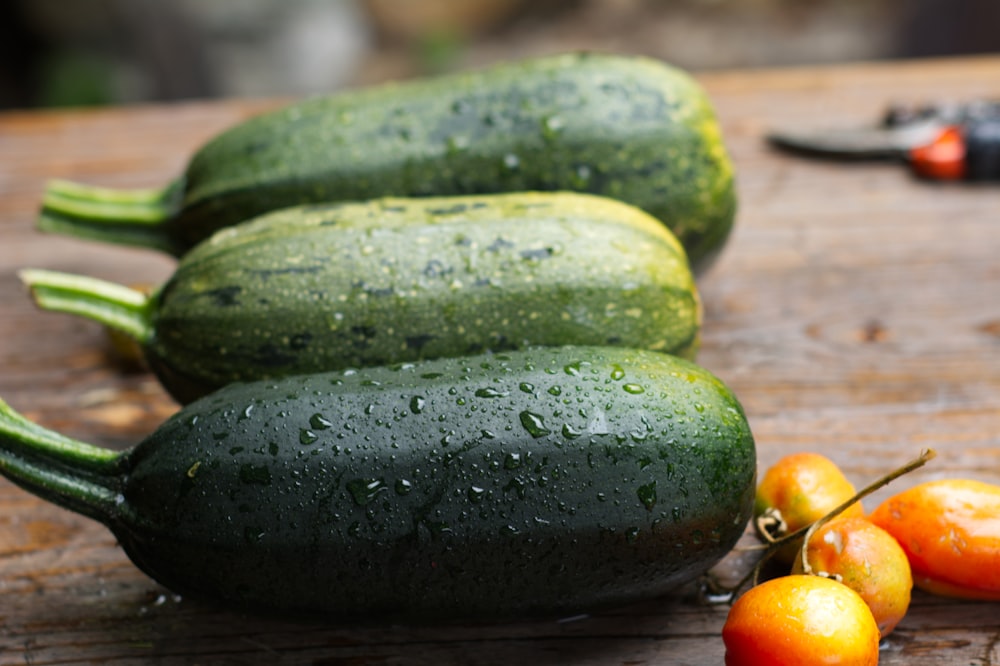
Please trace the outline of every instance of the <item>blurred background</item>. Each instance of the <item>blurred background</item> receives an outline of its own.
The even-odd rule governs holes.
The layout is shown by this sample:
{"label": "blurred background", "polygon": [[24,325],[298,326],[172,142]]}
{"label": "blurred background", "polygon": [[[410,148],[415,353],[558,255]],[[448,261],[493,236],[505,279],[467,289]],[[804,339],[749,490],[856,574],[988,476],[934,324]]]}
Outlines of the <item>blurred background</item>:
{"label": "blurred background", "polygon": [[651,55],[691,70],[767,67],[1000,52],[1000,0],[171,0],[4,0],[0,12],[0,109],[125,104],[182,99],[303,96],[382,81],[484,65],[503,59],[578,49],[592,49]]}

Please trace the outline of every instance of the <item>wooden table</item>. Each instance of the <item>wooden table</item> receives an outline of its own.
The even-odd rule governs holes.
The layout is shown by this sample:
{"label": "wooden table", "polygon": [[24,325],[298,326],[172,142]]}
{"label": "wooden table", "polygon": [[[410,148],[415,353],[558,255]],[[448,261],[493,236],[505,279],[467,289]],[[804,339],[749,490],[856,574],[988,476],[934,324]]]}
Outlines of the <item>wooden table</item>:
{"label": "wooden table", "polygon": [[[897,164],[826,164],[776,154],[761,139],[768,128],[869,122],[890,103],[1000,96],[1000,57],[712,74],[700,77],[716,104],[739,177],[741,201],[738,226],[725,253],[700,283],[707,310],[701,363],[725,379],[742,399],[755,432],[762,468],[786,453],[810,449],[827,453],[858,486],[933,446],[939,458],[869,499],[870,508],[888,493],[930,478],[963,476],[1000,484],[1000,187],[919,183]],[[727,607],[698,605],[684,595],[569,621],[518,622],[484,627],[326,626],[247,617],[175,597],[133,568],[104,527],[34,499],[0,479],[0,664],[136,663],[489,664],[722,664],[720,633]],[[32,228],[44,181],[57,176],[111,186],[156,186],[180,171],[192,150],[215,132],[275,102],[226,101],[79,112],[6,113],[0,121],[0,395],[31,418],[77,438],[119,449],[138,441],[176,408],[148,373],[124,367],[114,358],[102,328],[66,316],[42,313],[31,305],[14,273],[29,266],[84,273],[128,283],[156,282],[168,276],[173,261],[154,253],[42,235]],[[916,592],[910,612],[882,649],[882,664],[1000,664],[1000,604],[952,601]],[[746,556],[732,556],[721,572],[734,577],[746,564]]]}

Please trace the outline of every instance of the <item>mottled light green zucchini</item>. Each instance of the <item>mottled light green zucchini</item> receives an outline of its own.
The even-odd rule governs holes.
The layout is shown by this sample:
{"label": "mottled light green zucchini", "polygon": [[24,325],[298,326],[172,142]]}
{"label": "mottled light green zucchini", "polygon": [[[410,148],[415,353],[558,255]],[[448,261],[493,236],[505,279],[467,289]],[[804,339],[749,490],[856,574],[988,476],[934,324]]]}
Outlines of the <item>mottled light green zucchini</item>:
{"label": "mottled light green zucchini", "polygon": [[233,381],[543,345],[600,344],[650,349],[691,356],[696,352],[701,320],[700,299],[682,247],[667,229],[639,209],[611,199],[576,193],[518,193],[459,197],[378,200],[365,203],[315,205],[285,209],[221,231],[182,258],[172,278],[150,297],[107,282],[45,271],[24,271],[22,275],[41,307],[88,316],[130,334],[143,345],[148,360],[172,395],[184,402]]}

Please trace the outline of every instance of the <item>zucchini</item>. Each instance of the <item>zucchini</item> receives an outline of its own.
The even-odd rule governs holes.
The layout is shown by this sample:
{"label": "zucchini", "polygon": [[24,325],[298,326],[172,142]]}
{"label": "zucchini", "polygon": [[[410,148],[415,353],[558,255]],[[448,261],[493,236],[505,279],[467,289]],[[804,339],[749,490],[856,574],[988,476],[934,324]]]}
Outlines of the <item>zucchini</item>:
{"label": "zucchini", "polygon": [[32,493],[106,524],[137,567],[176,593],[260,612],[416,621],[561,615],[655,597],[699,576],[727,553],[741,535],[753,509],[756,450],[738,399],[716,378],[691,362],[658,352],[614,348],[564,347],[447,359],[231,385],[180,410],[140,444],[122,453],[86,444],[41,428],[0,402],[0,472]]}
{"label": "zucchini", "polygon": [[702,317],[697,290],[682,248],[668,230],[640,210],[612,199],[576,193],[516,193],[459,197],[378,200],[365,203],[329,204],[290,208],[221,231],[181,258],[171,279],[151,296],[103,281],[46,271],[21,272],[40,307],[88,316],[132,336],[143,346],[148,362],[174,397],[184,403],[230,382],[539,345],[585,344],[636,347],[694,356]]}
{"label": "zucchini", "polygon": [[218,135],[192,156],[182,177],[161,188],[119,191],[56,180],[47,186],[38,225],[41,229],[158,248],[180,255],[221,227],[232,225],[274,209],[313,202],[374,199],[385,196],[435,196],[539,190],[583,191],[617,198],[644,209],[672,230],[685,246],[693,266],[700,269],[725,243],[733,222],[735,199],[732,168],[711,105],[701,88],[684,72],[649,58],[578,53],[506,63],[483,70],[365,88],[304,101],[245,121]]}

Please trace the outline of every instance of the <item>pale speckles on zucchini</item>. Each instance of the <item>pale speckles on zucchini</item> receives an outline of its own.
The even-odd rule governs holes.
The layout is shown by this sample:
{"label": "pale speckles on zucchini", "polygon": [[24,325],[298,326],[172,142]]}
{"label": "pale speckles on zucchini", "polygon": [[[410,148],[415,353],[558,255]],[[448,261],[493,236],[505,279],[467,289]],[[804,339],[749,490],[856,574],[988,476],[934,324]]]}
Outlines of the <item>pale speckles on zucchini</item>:
{"label": "pale speckles on zucchini", "polygon": [[653,59],[595,54],[570,54],[502,64],[485,70],[350,91],[310,100],[247,121],[217,136],[193,156],[184,175],[168,192],[133,195],[57,182],[47,190],[39,227],[122,242],[150,245],[181,254],[216,230],[277,208],[312,202],[362,200],[388,196],[434,196],[545,190],[575,190],[617,198],[651,213],[678,236],[697,270],[724,246],[736,213],[733,173],[711,105],[698,85],[686,74]]}
{"label": "pale speckles on zucchini", "polygon": [[[563,192],[378,200],[366,203],[315,205],[286,209],[222,231],[192,250],[180,262],[174,275],[128,323],[143,336],[147,357],[169,390],[182,401],[233,381],[543,345],[582,344],[643,348],[693,356],[702,317],[697,292],[682,246],[662,225],[635,207],[603,197]],[[64,301],[50,300],[52,278],[36,272],[25,276],[41,306],[100,318],[101,309],[67,308]]]}

